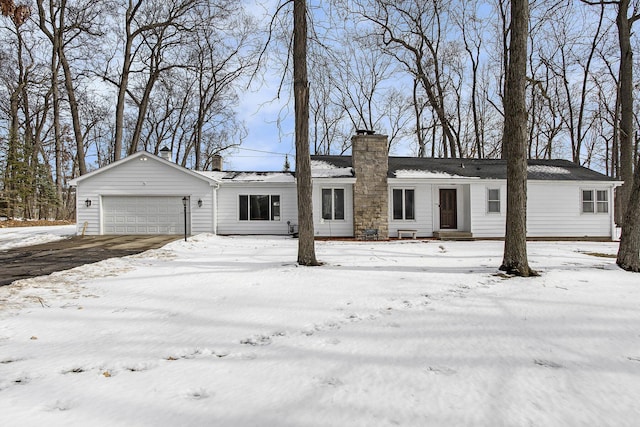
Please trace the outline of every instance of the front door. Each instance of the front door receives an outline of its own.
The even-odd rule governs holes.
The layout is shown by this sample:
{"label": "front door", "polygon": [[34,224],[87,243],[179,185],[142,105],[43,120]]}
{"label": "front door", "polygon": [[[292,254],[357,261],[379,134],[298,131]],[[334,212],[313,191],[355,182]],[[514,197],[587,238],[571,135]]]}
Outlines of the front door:
{"label": "front door", "polygon": [[456,189],[439,189],[440,201],[440,229],[457,229],[457,194]]}

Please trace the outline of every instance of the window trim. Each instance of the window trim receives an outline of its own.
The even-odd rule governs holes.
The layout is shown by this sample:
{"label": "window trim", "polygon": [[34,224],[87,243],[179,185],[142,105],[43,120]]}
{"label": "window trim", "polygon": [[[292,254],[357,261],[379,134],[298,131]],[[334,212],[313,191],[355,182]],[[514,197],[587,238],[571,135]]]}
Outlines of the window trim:
{"label": "window trim", "polygon": [[[281,214],[282,198],[280,194],[263,194],[243,193],[238,195],[238,211],[237,220],[240,222],[255,222],[259,223],[270,222],[277,222],[281,221]],[[252,197],[268,197],[268,219],[252,219],[251,210],[252,205],[251,200]],[[245,210],[246,218],[243,218],[243,211],[242,202],[243,198],[246,198],[246,205]]]}
{"label": "window trim", "polygon": [[[486,213],[490,215],[498,215],[502,213],[502,193],[500,187],[486,187]],[[490,207],[492,202],[498,202],[498,211],[493,211]],[[491,199],[490,197],[491,191],[498,191],[498,199]]]}
{"label": "window trim", "polygon": [[[587,215],[608,215],[610,210],[609,191],[608,189],[588,188],[580,188],[580,213]],[[585,203],[590,204],[592,211],[585,211]],[[585,200],[584,196],[586,193],[590,193],[590,200]],[[605,194],[605,200],[600,200],[599,196]]]}
{"label": "window trim", "polygon": [[[345,192],[346,194],[345,188],[341,187],[322,187],[320,193],[320,199],[321,197],[320,206],[320,217],[322,221],[346,221],[346,213]],[[342,218],[336,218],[336,190],[342,193],[342,197]],[[330,204],[329,208],[330,212],[330,218],[325,217],[325,191],[330,191]]]}
{"label": "window trim", "polygon": [[[391,188],[391,217],[393,221],[409,221],[416,222],[416,191],[415,187],[397,187],[395,188]],[[395,191],[401,191],[402,213],[401,218],[395,218]],[[407,218],[407,214],[406,197],[407,191],[413,192],[413,197],[412,214],[413,218]]]}

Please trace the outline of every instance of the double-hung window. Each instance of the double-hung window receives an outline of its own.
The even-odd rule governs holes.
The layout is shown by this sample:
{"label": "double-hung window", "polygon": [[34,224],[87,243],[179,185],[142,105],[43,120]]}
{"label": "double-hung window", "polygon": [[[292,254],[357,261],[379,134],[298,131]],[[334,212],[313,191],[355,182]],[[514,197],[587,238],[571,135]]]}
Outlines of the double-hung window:
{"label": "double-hung window", "polygon": [[325,220],[344,220],[345,216],[344,189],[340,188],[322,188],[322,218]]}
{"label": "double-hung window", "polygon": [[244,221],[280,221],[280,195],[239,195],[239,220]]}
{"label": "double-hung window", "polygon": [[415,189],[393,189],[392,193],[393,219],[396,220],[415,220]]}
{"label": "double-hung window", "polygon": [[609,209],[608,196],[608,190],[582,190],[582,213],[608,213]]}
{"label": "double-hung window", "polygon": [[500,193],[500,189],[498,188],[493,189],[492,187],[487,190],[487,213],[500,213],[501,209]]}

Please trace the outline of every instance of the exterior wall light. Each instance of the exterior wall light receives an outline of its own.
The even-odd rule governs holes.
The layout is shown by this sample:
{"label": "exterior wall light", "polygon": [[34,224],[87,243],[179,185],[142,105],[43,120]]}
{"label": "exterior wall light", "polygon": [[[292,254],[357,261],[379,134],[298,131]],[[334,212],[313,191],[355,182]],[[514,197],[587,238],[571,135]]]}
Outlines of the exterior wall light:
{"label": "exterior wall light", "polygon": [[85,205],[87,208],[91,207],[92,201],[90,199],[86,199],[85,201]]}
{"label": "exterior wall light", "polygon": [[197,203],[198,207],[202,207],[203,203],[202,199],[199,199]]}

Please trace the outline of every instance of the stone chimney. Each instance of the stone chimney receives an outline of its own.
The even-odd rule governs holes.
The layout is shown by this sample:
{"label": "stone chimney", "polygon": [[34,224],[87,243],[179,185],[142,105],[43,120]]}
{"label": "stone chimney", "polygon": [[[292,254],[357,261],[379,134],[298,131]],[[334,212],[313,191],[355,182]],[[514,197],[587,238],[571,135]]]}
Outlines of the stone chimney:
{"label": "stone chimney", "polygon": [[223,157],[218,154],[216,154],[212,156],[211,161],[211,167],[212,171],[222,171],[223,167]]}
{"label": "stone chimney", "polygon": [[354,236],[359,239],[366,229],[377,229],[379,238],[388,240],[388,186],[387,182],[388,168],[388,140],[386,135],[377,135],[369,131],[357,131],[356,135],[352,137],[352,165],[354,169],[356,180],[354,187]]}
{"label": "stone chimney", "polygon": [[159,152],[159,157],[160,157],[165,160],[170,161],[171,161],[172,153],[170,149],[166,146],[162,147]]}

